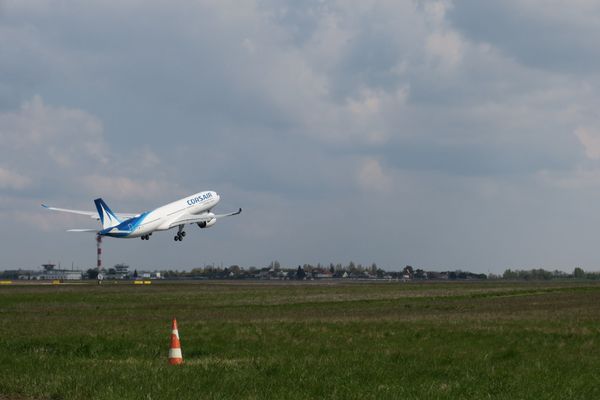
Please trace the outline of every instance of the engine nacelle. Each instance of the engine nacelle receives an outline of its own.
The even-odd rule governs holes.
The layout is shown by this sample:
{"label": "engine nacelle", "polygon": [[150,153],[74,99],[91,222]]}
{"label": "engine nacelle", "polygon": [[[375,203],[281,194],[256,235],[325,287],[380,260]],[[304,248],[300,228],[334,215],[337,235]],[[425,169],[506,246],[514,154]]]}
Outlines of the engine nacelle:
{"label": "engine nacelle", "polygon": [[213,218],[207,222],[205,221],[196,223],[201,229],[208,228],[212,226],[217,222],[216,218]]}

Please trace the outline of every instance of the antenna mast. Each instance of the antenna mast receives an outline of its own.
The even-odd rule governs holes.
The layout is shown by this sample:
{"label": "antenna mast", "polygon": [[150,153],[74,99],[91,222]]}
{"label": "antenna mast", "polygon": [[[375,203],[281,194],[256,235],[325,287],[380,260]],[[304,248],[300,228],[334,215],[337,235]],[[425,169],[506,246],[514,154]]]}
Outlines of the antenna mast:
{"label": "antenna mast", "polygon": [[99,273],[101,273],[102,269],[102,260],[101,256],[102,254],[102,237],[101,235],[97,235],[96,239],[97,245],[97,268]]}

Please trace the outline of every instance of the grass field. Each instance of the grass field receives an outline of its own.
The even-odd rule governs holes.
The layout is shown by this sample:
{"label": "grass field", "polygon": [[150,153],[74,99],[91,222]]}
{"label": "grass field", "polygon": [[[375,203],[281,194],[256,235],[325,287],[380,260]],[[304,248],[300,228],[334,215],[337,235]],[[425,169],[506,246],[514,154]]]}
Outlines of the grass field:
{"label": "grass field", "polygon": [[[0,286],[0,399],[320,399],[600,399],[600,285],[586,282],[542,283],[438,283],[416,284],[386,283],[274,284],[265,283],[160,283],[147,286],[114,285]],[[171,317],[177,316],[185,363],[182,367],[167,365]]]}

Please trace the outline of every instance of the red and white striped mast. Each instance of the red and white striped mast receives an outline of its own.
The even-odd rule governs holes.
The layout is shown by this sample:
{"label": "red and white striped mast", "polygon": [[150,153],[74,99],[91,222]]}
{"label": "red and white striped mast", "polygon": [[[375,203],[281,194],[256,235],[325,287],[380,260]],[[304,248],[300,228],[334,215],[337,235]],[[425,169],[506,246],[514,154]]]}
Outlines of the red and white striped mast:
{"label": "red and white striped mast", "polygon": [[101,248],[102,242],[102,237],[101,235],[97,235],[96,239],[97,245],[97,267],[98,273],[101,273],[102,269],[102,259],[101,257],[102,253],[102,246]]}

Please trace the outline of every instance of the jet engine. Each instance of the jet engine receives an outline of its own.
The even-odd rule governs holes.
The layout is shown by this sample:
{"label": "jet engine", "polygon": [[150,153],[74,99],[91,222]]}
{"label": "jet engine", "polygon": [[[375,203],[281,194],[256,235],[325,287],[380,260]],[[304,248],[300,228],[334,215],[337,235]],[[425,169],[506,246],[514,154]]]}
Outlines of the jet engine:
{"label": "jet engine", "polygon": [[207,222],[206,221],[198,222],[197,224],[200,228],[205,229],[203,228],[208,228],[214,225],[217,221],[217,219],[215,218],[213,218]]}

